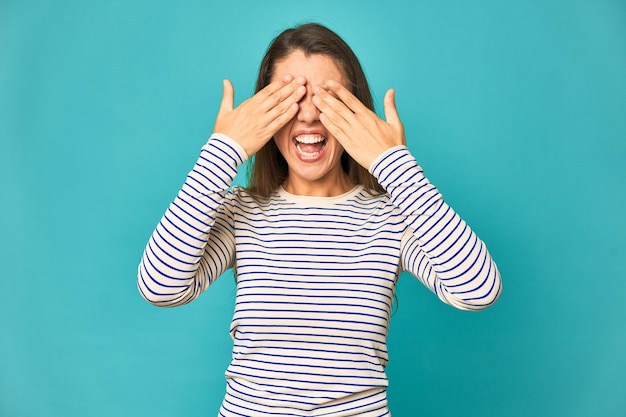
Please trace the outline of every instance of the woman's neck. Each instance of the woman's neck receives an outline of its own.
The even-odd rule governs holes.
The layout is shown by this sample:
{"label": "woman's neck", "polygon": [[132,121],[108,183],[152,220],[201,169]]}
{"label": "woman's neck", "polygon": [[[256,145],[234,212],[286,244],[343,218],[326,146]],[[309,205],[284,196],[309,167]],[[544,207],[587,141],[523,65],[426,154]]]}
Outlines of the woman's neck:
{"label": "woman's neck", "polygon": [[350,180],[346,174],[342,172],[343,175],[336,176],[332,176],[329,178],[324,178],[314,181],[308,181],[289,176],[285,181],[282,186],[288,193],[296,195],[320,197],[332,197],[344,194],[354,188],[355,184]]}

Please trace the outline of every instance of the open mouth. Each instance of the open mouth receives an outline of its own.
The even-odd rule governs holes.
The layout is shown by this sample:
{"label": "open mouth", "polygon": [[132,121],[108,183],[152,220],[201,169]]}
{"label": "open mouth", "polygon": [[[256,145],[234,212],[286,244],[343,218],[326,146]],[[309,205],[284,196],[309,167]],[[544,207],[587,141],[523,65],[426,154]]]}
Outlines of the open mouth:
{"label": "open mouth", "polygon": [[304,135],[299,135],[294,138],[294,141],[296,145],[296,148],[301,157],[305,159],[313,159],[319,156],[322,151],[326,148],[326,144],[327,142],[326,137],[320,134],[302,134]]}

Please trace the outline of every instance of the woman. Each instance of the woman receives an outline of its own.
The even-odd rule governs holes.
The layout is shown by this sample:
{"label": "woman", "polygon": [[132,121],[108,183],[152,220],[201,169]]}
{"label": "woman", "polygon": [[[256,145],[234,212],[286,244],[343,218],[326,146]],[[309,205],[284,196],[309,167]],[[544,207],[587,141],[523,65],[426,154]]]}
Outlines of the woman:
{"label": "woman", "polygon": [[[396,109],[393,89],[384,98],[385,122],[374,114],[368,85],[356,56],[340,37],[321,25],[309,24],[284,31],[272,42],[262,62],[255,95],[233,109],[233,85],[227,80],[214,131],[187,180],[150,238],[139,267],[138,286],[144,298],[157,306],[175,306],[191,302],[228,268],[234,268],[237,284],[236,304],[230,332],[234,341],[232,361],[226,372],[227,390],[219,415],[224,416],[390,416],[386,397],[387,333],[396,281],[403,270],[414,274],[444,302],[464,310],[482,310],[495,302],[502,287],[497,269],[485,246],[457,214],[447,205],[406,148],[403,128]],[[229,189],[238,167],[254,154],[255,158],[248,188],[236,187]]]}

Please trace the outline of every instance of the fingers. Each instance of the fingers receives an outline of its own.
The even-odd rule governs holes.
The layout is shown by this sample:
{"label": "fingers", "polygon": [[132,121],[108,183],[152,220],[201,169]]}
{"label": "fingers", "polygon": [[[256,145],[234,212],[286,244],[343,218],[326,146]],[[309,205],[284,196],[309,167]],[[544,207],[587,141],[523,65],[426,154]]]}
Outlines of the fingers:
{"label": "fingers", "polygon": [[[369,130],[374,130],[377,117],[353,95],[348,90],[334,82],[327,83],[328,90],[318,86],[314,87],[313,92],[314,92],[313,101],[320,111],[320,120],[327,129],[341,142],[345,145],[345,141],[350,141],[352,136],[356,137],[360,134],[353,131],[362,129]],[[344,102],[345,99],[348,103]]]}
{"label": "fingers", "polygon": [[234,101],[234,89],[231,82],[226,78],[223,82],[223,94],[218,113],[217,115],[227,113],[233,109]]}
{"label": "fingers", "polygon": [[333,96],[330,92],[321,87],[317,86],[313,89],[314,96],[313,97],[313,102],[325,117],[331,119],[336,124],[341,123],[341,121],[351,122],[354,118],[354,112],[338,97]]}
{"label": "fingers", "polygon": [[342,102],[354,113],[367,113],[371,111],[357,98],[345,87],[341,83],[331,80],[326,83],[326,88],[331,94],[337,98]]}
{"label": "fingers", "polygon": [[306,93],[305,79],[301,77],[286,76],[281,79],[274,81],[250,98],[234,108],[234,90],[231,82],[225,79],[222,100],[213,130],[227,135],[240,144],[249,155],[253,155],[282,127],[295,117],[299,108],[298,103]]}
{"label": "fingers", "polygon": [[270,139],[276,132],[296,116],[299,107],[298,103],[306,93],[305,78],[288,75],[271,83],[250,99],[246,104],[246,110],[242,119],[250,126],[255,126],[255,134],[263,143]]}
{"label": "fingers", "polygon": [[272,112],[282,114],[294,104],[298,103],[306,93],[306,88],[304,85],[307,81],[302,77],[297,77],[284,86],[273,93],[271,98],[267,99],[265,103],[268,107],[268,112]]}
{"label": "fingers", "polygon": [[286,77],[283,81],[282,86],[278,83],[278,89],[274,89],[275,85],[267,91],[272,93],[269,97],[266,97],[261,106],[265,113],[266,129],[272,135],[296,116],[299,106],[298,104],[306,93],[305,81],[304,77],[298,77],[294,79],[289,76],[290,81],[288,83]]}
{"label": "fingers", "polygon": [[293,102],[283,111],[275,111],[276,115],[270,119],[270,122],[266,125],[265,129],[268,133],[266,135],[268,138],[272,136],[292,119],[294,118],[297,113],[299,107],[297,102]]}
{"label": "fingers", "polygon": [[402,125],[401,121],[398,114],[395,99],[395,89],[389,89],[386,93],[384,99],[384,112],[386,121],[392,125],[396,127],[401,127]]}
{"label": "fingers", "polygon": [[293,94],[299,89],[299,87],[304,85],[306,81],[303,76],[295,78],[291,75],[287,75],[281,79],[273,81],[254,96],[257,97],[259,101],[258,105],[264,110],[267,111],[271,110],[285,101],[290,99]]}
{"label": "fingers", "polygon": [[[285,114],[289,114],[290,118],[285,121],[287,121],[295,116],[299,107],[298,104],[305,95],[307,90],[305,86],[296,84],[298,86],[293,90],[292,90],[288,97],[283,100],[272,110],[279,115]],[[283,93],[289,93],[289,90],[288,90]]]}
{"label": "fingers", "polygon": [[338,141],[343,144],[346,149],[350,147],[346,145],[350,139],[349,132],[357,125],[354,113],[344,104],[337,98],[332,96],[329,92],[320,87],[315,87],[313,90],[314,94],[313,99],[313,103],[317,106],[320,111],[319,120]]}
{"label": "fingers", "polygon": [[349,90],[335,82],[328,82],[325,89],[318,86],[314,87],[313,101],[320,111],[320,121],[337,140],[342,144],[344,148],[361,166],[368,168],[373,160],[385,150],[398,145],[405,144],[403,128],[397,112],[395,101],[395,90],[390,90],[385,94],[384,103],[386,120],[383,120],[354,96]]}

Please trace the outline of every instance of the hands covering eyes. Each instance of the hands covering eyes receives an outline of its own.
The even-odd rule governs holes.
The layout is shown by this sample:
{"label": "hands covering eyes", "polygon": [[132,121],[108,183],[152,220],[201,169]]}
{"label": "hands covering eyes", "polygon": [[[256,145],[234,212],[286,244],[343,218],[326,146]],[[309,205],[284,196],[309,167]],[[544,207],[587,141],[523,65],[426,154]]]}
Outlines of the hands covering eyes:
{"label": "hands covering eyes", "polygon": [[[403,125],[398,115],[395,102],[395,91],[391,89],[385,94],[384,103],[385,121],[380,118],[362,103],[340,83],[335,81],[329,81],[323,86],[313,86],[313,102],[321,112],[320,121],[324,126],[341,144],[346,151],[362,166],[367,169],[377,157],[391,147],[406,144]],[[274,81],[250,98],[234,108],[234,90],[230,81],[225,80],[222,100],[213,130],[227,135],[240,144],[250,156],[259,150],[284,126],[298,114],[300,100],[305,96],[307,91],[305,78],[288,75],[283,78]]]}
{"label": "hands covering eyes", "polygon": [[377,157],[391,147],[406,144],[403,126],[397,112],[395,101],[395,92],[392,88],[385,93],[384,103],[385,121],[378,117],[374,112],[369,109],[341,84],[334,81],[328,81],[325,87],[316,86],[313,90],[314,95],[313,102],[321,111],[320,120],[325,127],[342,145],[347,152],[362,166],[367,169]]}
{"label": "hands covering eyes", "polygon": [[221,103],[213,131],[225,134],[240,144],[251,157],[259,150],[272,138],[275,133],[292,119],[297,113],[299,107],[298,103],[306,93],[305,81],[304,77],[295,77],[288,75],[271,83],[253,96],[234,108],[234,90],[230,80],[224,80],[224,89]]}

